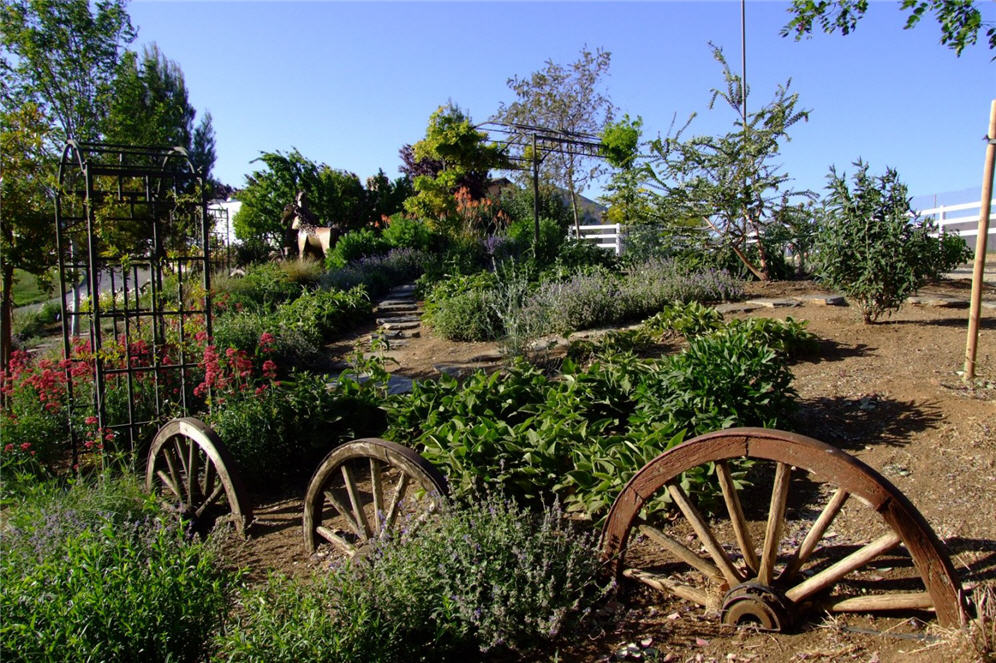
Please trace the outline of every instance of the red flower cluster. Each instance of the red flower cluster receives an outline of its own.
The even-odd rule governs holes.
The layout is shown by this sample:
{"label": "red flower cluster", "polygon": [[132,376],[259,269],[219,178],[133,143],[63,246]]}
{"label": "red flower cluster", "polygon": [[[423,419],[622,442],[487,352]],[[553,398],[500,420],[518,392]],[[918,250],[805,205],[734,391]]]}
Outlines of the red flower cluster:
{"label": "red flower cluster", "polygon": [[[256,395],[262,394],[269,384],[260,380],[266,380],[275,385],[278,365],[270,358],[264,359],[258,372],[254,360],[246,351],[234,348],[228,348],[221,354],[215,345],[209,344],[204,347],[201,365],[204,370],[204,380],[194,390],[195,396],[206,398],[210,389],[213,393],[217,403],[223,403],[227,395],[253,390]],[[266,331],[260,337],[257,348],[257,359],[272,352],[275,337]]]}

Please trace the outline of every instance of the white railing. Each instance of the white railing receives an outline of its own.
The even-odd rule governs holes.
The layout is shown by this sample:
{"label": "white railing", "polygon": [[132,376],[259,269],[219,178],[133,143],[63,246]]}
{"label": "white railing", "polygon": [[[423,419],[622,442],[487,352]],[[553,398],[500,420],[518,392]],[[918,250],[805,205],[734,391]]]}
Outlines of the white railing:
{"label": "white railing", "polygon": [[[614,251],[617,256],[622,254],[623,250],[623,242],[625,235],[621,224],[610,224],[606,225],[580,225],[581,236],[581,240],[586,241],[591,241],[601,248]],[[575,227],[573,225],[568,228],[568,237],[572,239],[576,237]]]}
{"label": "white railing", "polygon": [[[978,233],[978,224],[981,211],[981,200],[976,202],[944,206],[940,206],[918,211],[921,217],[933,217],[939,231],[945,231],[960,235],[972,246]],[[996,206],[993,206],[990,215],[990,230],[989,234],[991,241],[996,231]]]}

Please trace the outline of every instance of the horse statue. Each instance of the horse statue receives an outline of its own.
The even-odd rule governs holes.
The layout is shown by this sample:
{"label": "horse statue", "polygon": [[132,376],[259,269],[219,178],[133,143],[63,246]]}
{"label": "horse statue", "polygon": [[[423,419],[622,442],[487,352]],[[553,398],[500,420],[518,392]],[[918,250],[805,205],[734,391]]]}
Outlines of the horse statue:
{"label": "horse statue", "polygon": [[323,259],[330,249],[336,242],[340,234],[339,228],[335,226],[322,227],[317,225],[317,218],[308,208],[305,191],[299,190],[294,201],[285,207],[281,222],[285,227],[289,227],[286,239],[286,243],[289,247],[297,249],[297,254],[301,258],[311,255],[318,259]]}

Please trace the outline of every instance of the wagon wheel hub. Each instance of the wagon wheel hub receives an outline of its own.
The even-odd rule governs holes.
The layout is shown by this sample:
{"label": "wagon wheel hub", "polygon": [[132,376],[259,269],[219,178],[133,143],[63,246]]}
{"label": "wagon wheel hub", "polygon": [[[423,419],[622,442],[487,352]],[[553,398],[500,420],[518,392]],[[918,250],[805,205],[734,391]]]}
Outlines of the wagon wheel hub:
{"label": "wagon wheel hub", "polygon": [[786,600],[769,587],[757,583],[749,582],[733,588],[724,598],[722,610],[722,623],[734,626],[754,625],[766,631],[783,631],[791,625],[791,613]]}

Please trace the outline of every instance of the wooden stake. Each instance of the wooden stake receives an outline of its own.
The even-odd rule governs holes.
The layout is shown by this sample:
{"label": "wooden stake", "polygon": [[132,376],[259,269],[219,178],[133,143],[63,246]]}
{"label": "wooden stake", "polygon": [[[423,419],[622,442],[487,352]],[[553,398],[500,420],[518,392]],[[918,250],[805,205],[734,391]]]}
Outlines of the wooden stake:
{"label": "wooden stake", "polygon": [[980,320],[981,301],[991,205],[993,191],[994,165],[996,161],[996,98],[991,103],[991,107],[987,139],[988,144],[985,159],[979,222],[976,246],[972,289],[964,374],[964,380],[970,381],[974,379],[978,336]]}

